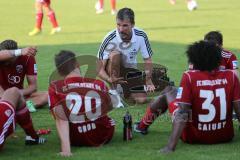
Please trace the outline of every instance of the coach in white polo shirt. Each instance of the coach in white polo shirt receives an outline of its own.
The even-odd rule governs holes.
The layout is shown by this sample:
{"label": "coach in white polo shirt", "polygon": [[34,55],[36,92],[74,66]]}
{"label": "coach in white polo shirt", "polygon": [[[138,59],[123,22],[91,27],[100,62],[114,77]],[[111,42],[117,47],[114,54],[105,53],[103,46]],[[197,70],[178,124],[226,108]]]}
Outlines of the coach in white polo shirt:
{"label": "coach in white polo shirt", "polygon": [[[146,87],[148,91],[154,91],[155,88],[151,79],[152,71],[152,62],[151,57],[153,53],[149,43],[148,38],[145,32],[135,27],[134,13],[132,9],[128,8],[123,8],[118,11],[116,19],[117,29],[110,32],[106,35],[99,49],[98,54],[98,76],[102,79],[110,83],[113,93],[116,88],[116,84],[126,83],[120,75],[120,68],[137,68],[137,54],[140,52],[143,58],[145,66],[146,78]],[[142,103],[146,102],[146,92],[140,92],[138,93],[131,93],[130,98],[138,103]]]}

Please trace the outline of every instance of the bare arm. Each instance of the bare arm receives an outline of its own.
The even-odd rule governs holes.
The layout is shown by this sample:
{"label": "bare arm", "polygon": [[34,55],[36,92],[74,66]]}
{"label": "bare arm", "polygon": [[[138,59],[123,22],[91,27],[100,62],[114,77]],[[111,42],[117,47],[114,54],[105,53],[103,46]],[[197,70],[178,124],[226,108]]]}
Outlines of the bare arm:
{"label": "bare arm", "polygon": [[240,101],[235,101],[237,102],[233,102],[233,107],[238,119],[239,124],[240,122]]}
{"label": "bare arm", "polygon": [[[61,152],[59,154],[62,156],[70,156],[72,155],[71,150],[70,142],[69,127],[69,122],[68,122],[65,114],[63,115],[64,112],[62,106],[55,106],[58,108],[58,112],[54,112],[56,120],[56,126],[60,140],[61,144]],[[59,113],[59,109],[63,111],[61,111]],[[61,115],[58,115],[59,114]]]}
{"label": "bare arm", "polygon": [[37,76],[35,75],[27,75],[26,78],[27,78],[28,86],[25,88],[21,90],[21,91],[24,96],[32,94],[33,92],[37,91]]}
{"label": "bare arm", "polygon": [[189,116],[190,112],[190,105],[184,104],[179,104],[179,108],[177,112],[176,113],[175,117],[173,121],[172,133],[171,134],[167,146],[162,149],[161,150],[162,153],[169,153],[174,151],[178,142],[179,139],[185,126]]}
{"label": "bare arm", "polygon": [[103,80],[109,82],[108,79],[109,81],[110,76],[107,74],[106,69],[107,60],[97,60],[97,75]]}
{"label": "bare arm", "polygon": [[97,63],[97,75],[103,80],[110,83],[125,83],[127,82],[122,80],[124,79],[121,77],[117,77],[109,75],[108,74],[106,71],[107,60],[98,60]]}
{"label": "bare arm", "polygon": [[60,155],[63,156],[70,156],[72,155],[71,150],[70,144],[69,129],[69,122],[58,118],[56,120],[56,125],[58,133],[61,143],[61,150]]}
{"label": "bare arm", "polygon": [[12,58],[17,56],[24,55],[35,56],[37,51],[36,47],[26,47],[26,48],[14,50],[4,50],[0,51],[0,61],[3,61],[8,60]]}
{"label": "bare arm", "polygon": [[155,85],[154,87],[151,77],[152,79],[152,59],[150,58],[146,58],[148,59],[144,59],[144,64],[146,76],[146,80],[147,90],[150,91],[154,91],[155,89]]}

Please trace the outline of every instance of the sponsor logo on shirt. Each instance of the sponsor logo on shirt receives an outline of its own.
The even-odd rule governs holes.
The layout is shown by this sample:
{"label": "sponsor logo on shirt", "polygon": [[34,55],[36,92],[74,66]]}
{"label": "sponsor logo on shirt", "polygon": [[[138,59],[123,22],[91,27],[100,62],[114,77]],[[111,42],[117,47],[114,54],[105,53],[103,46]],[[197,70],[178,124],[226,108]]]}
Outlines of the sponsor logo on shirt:
{"label": "sponsor logo on shirt", "polygon": [[37,71],[37,64],[34,64],[34,72],[36,75]]}
{"label": "sponsor logo on shirt", "polygon": [[21,79],[20,76],[16,76],[14,75],[8,74],[8,82],[11,84],[16,84],[20,83]]}
{"label": "sponsor logo on shirt", "polygon": [[22,73],[23,69],[23,65],[16,65],[16,69],[17,73]]}
{"label": "sponsor logo on shirt", "polygon": [[183,87],[179,87],[178,89],[176,98],[178,99],[182,98]]}
{"label": "sponsor logo on shirt", "polygon": [[129,55],[130,59],[132,59],[137,55],[137,51],[138,50],[134,49],[129,53],[130,57]]}
{"label": "sponsor logo on shirt", "polygon": [[238,67],[238,61],[232,61],[233,69],[237,69]]}

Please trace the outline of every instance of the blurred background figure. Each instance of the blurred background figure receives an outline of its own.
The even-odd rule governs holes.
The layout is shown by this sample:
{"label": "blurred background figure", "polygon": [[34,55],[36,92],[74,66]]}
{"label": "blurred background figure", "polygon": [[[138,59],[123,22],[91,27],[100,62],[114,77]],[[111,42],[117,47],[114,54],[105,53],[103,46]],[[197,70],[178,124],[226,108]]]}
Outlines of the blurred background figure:
{"label": "blurred background figure", "polygon": [[[103,13],[104,9],[104,0],[98,0],[95,5],[96,13],[96,14],[100,14]],[[111,6],[111,14],[114,15],[117,13],[116,6],[116,0],[110,0]]]}
{"label": "blurred background figure", "polygon": [[[197,9],[197,5],[198,6],[196,1],[194,0],[187,0],[187,7],[189,11],[192,11]],[[176,3],[176,0],[169,0],[169,2],[173,5],[177,4]]]}
{"label": "blurred background figure", "polygon": [[35,1],[36,17],[35,28],[27,35],[32,36],[34,36],[40,33],[41,33],[42,25],[43,15],[43,8],[44,8],[48,17],[48,18],[52,25],[52,29],[50,33],[51,35],[55,35],[54,34],[61,31],[61,29],[58,25],[58,22],[57,22],[54,10],[51,8],[50,3],[51,5],[51,0],[37,0]]}

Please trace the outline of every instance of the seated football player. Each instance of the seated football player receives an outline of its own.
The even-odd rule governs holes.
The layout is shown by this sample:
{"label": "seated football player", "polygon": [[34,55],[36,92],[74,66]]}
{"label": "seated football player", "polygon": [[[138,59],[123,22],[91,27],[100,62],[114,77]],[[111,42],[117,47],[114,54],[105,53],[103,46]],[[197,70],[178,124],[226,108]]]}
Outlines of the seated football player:
{"label": "seated football player", "polygon": [[28,145],[41,144],[45,143],[45,139],[39,137],[34,129],[29,111],[26,107],[26,104],[24,99],[18,88],[14,87],[13,87],[4,91],[0,100],[0,150],[3,148],[6,138],[14,132],[15,128],[15,121],[23,128],[26,134],[25,144]]}
{"label": "seated football player", "polygon": [[[153,92],[156,89],[152,81],[152,57],[151,59],[153,53],[146,33],[142,30],[135,27],[135,18],[134,11],[129,8],[123,8],[118,11],[116,18],[116,29],[108,33],[105,37],[99,49],[98,56],[98,66],[97,70],[98,72],[98,76],[103,80],[111,84],[111,92],[117,94],[117,84],[126,84],[126,75],[122,74],[126,68],[130,68],[133,70],[137,68],[137,54],[141,53],[144,63],[146,74],[146,78],[144,82],[147,91]],[[147,95],[145,90],[141,90],[139,91],[135,90],[135,92],[131,92],[127,97],[125,94],[125,98],[131,99],[133,101],[140,104],[147,102]],[[120,103],[118,107],[122,107]],[[138,85],[137,81],[135,85]]]}
{"label": "seated football player", "polygon": [[221,65],[220,63],[219,69],[223,70],[225,69],[229,69],[234,71],[238,77],[238,61],[236,55],[234,53],[223,48],[223,35],[218,31],[210,31],[204,36],[204,40],[213,42],[221,48],[222,48],[222,53],[221,51],[222,58]]}
{"label": "seated football player", "polygon": [[108,93],[108,89],[104,82],[95,79],[83,77],[80,74],[80,69],[74,53],[70,51],[63,50],[55,56],[55,64],[60,78],[50,80],[49,93],[49,105],[56,122],[56,126],[61,143],[61,147],[60,156],[70,156],[72,155],[70,146],[99,146],[107,143],[111,140],[114,133],[114,122],[111,118],[107,116],[107,111],[112,108],[111,98]]}
{"label": "seated football player", "polygon": [[[228,69],[232,70],[237,76],[239,75],[238,70],[238,61],[236,55],[234,53],[223,48],[223,35],[218,31],[210,31],[204,36],[204,40],[213,42],[217,45],[222,48],[222,54],[221,52],[222,58],[221,65],[220,63],[219,69],[223,70]],[[233,120],[237,120],[237,117],[235,113],[233,113]],[[189,65],[191,70],[192,65]]]}
{"label": "seated football player", "polygon": [[[48,96],[46,91],[44,92],[38,92],[37,89],[37,65],[34,57],[37,51],[36,48],[30,48],[32,53],[33,52],[35,53],[33,54],[29,54],[25,53],[24,49],[18,49],[18,47],[17,43],[13,40],[6,40],[0,43],[0,50],[16,50],[13,52],[3,53],[4,55],[8,54],[8,58],[2,56],[4,56],[5,55],[0,56],[0,87],[2,91],[12,87],[16,87],[20,89],[21,93],[27,100],[27,107],[29,108],[30,112],[32,112],[36,111],[35,107],[39,108],[47,104],[47,98]],[[25,77],[28,85],[24,88],[24,81]],[[1,98],[1,93],[0,96]]]}
{"label": "seated football player", "polygon": [[173,128],[167,146],[160,151],[166,153],[173,152],[175,149],[179,138],[181,137],[182,141],[188,143],[192,143],[211,144],[231,141],[234,135],[232,120],[232,110],[235,110],[239,120],[240,118],[240,94],[239,81],[235,74],[230,70],[218,70],[222,59],[221,52],[221,48],[211,42],[201,41],[190,45],[186,53],[188,57],[188,61],[194,65],[194,70],[189,70],[184,73],[178,90],[174,89],[166,89],[164,93],[148,107],[147,111],[140,123],[135,126],[136,131],[143,133],[147,133],[147,129],[157,116],[166,111],[166,106],[168,106],[169,111],[172,115],[173,121]]}
{"label": "seated football player", "polygon": [[27,35],[32,36],[34,36],[40,34],[42,30],[42,23],[44,14],[43,12],[43,8],[46,12],[47,17],[48,15],[48,18],[52,25],[52,29],[50,33],[50,35],[53,35],[61,31],[61,29],[58,24],[55,13],[56,12],[52,9],[51,4],[51,0],[35,0],[36,20],[35,26],[33,30]]}

